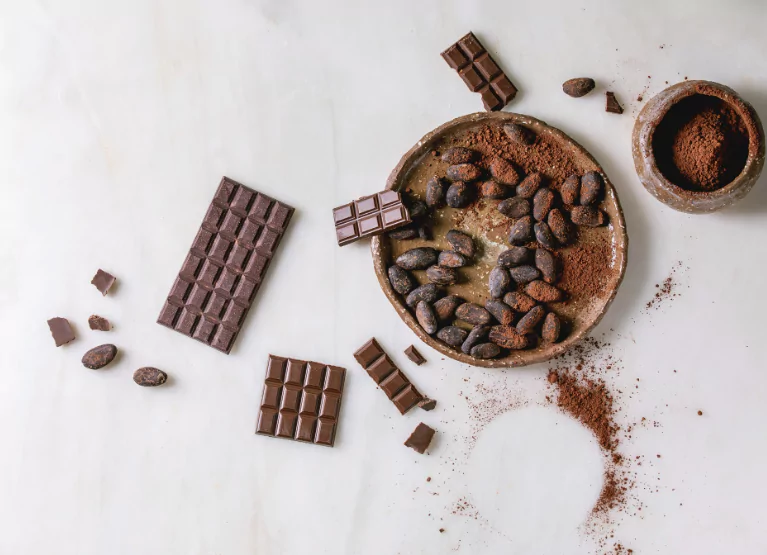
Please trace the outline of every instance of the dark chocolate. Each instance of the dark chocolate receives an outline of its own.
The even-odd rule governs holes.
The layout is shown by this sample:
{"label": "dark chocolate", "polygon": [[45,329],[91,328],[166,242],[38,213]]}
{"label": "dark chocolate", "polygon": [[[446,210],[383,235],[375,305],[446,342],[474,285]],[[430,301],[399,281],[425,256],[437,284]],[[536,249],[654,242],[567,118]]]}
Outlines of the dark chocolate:
{"label": "dark chocolate", "polygon": [[345,205],[335,208],[333,214],[338,245],[343,246],[365,237],[381,234],[411,223],[409,211],[403,203],[400,193],[390,190],[386,190],[373,195],[367,196]]}
{"label": "dark chocolate", "polygon": [[426,360],[415,347],[411,345],[404,351],[405,355],[413,362],[417,365],[421,365],[426,362]]}
{"label": "dark chocolate", "polygon": [[47,321],[51,333],[57,347],[70,342],[75,339],[74,332],[69,322],[65,318],[55,317]]}
{"label": "dark chocolate", "polygon": [[431,399],[427,398],[425,398],[420,402],[419,403],[419,408],[420,408],[426,411],[430,411],[436,408],[436,404],[437,404],[436,400]]}
{"label": "dark chocolate", "polygon": [[373,337],[353,354],[358,362],[395,405],[402,415],[419,403],[424,398],[412,384],[400,369],[396,367],[390,358],[383,350]]}
{"label": "dark chocolate", "polygon": [[606,112],[618,114],[622,114],[624,110],[615,97],[614,93],[609,91],[605,93],[606,95]]}
{"label": "dark chocolate", "polygon": [[435,430],[423,423],[419,423],[415,429],[404,443],[404,445],[413,449],[420,454],[423,454],[428,448],[432,440],[435,433]]}
{"label": "dark chocolate", "polygon": [[107,319],[97,315],[91,315],[88,319],[88,323],[91,330],[104,331],[109,331],[111,328],[111,324]]}
{"label": "dark chocolate", "polygon": [[116,280],[114,276],[98,268],[97,273],[96,273],[91,282],[101,293],[105,296]]}

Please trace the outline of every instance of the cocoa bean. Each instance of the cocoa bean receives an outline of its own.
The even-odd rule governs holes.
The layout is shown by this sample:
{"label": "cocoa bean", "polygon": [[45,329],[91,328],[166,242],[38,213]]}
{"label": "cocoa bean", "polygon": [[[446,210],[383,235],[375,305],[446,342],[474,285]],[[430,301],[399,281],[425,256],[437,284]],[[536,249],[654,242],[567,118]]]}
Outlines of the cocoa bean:
{"label": "cocoa bean", "polygon": [[502,158],[494,158],[489,165],[491,175],[500,183],[509,186],[516,186],[520,181],[520,175],[511,162]]}
{"label": "cocoa bean", "polygon": [[457,308],[454,315],[461,320],[476,325],[484,325],[490,323],[492,319],[492,317],[489,312],[480,306],[472,303],[464,303]]}
{"label": "cocoa bean", "polygon": [[543,183],[543,176],[539,173],[535,172],[525,177],[517,187],[516,191],[518,196],[524,198],[532,198]]}
{"label": "cocoa bean", "polygon": [[469,261],[467,257],[457,252],[451,251],[441,251],[437,260],[439,265],[448,268],[458,268],[468,265]]}
{"label": "cocoa bean", "polygon": [[589,171],[581,178],[580,205],[590,205],[597,201],[602,192],[604,183],[602,177],[599,172],[593,171]]}
{"label": "cocoa bean", "polygon": [[553,254],[548,250],[540,248],[536,250],[535,257],[535,265],[540,271],[544,279],[547,283],[554,284],[557,278],[557,269],[556,260]]}
{"label": "cocoa bean", "polygon": [[136,370],[133,375],[133,379],[136,384],[146,387],[152,387],[164,384],[167,380],[167,375],[164,371],[151,367],[143,367]]}
{"label": "cocoa bean", "polygon": [[406,304],[411,307],[416,306],[420,301],[424,301],[428,303],[433,303],[440,296],[441,291],[437,285],[432,283],[426,283],[428,284],[421,285],[412,290],[406,297]]}
{"label": "cocoa bean", "polygon": [[572,174],[566,178],[560,190],[560,192],[563,202],[568,205],[574,205],[579,202],[580,190],[580,179],[578,175]]}
{"label": "cocoa bean", "polygon": [[528,265],[514,267],[509,270],[512,279],[519,284],[525,284],[540,278],[542,273],[535,267]]}
{"label": "cocoa bean", "polygon": [[455,182],[448,188],[446,196],[446,202],[449,207],[456,208],[463,208],[469,205],[473,198],[473,189],[463,182]]}
{"label": "cocoa bean", "polygon": [[426,203],[429,207],[438,208],[445,205],[446,195],[446,184],[445,180],[436,177],[432,177],[427,184],[426,189]]}
{"label": "cocoa bean", "polygon": [[522,291],[508,293],[503,297],[503,302],[512,308],[515,312],[526,313],[536,305],[536,301]]}
{"label": "cocoa bean", "polygon": [[438,255],[436,249],[429,247],[418,247],[407,251],[403,253],[396,259],[395,263],[402,268],[406,270],[414,270],[425,269],[437,262]]}
{"label": "cocoa bean", "polygon": [[111,344],[104,344],[91,349],[84,354],[81,361],[86,368],[93,369],[101,369],[110,363],[115,357],[117,353],[117,349],[115,345]]}
{"label": "cocoa bean", "polygon": [[529,343],[528,339],[525,335],[519,334],[514,327],[506,325],[498,325],[491,328],[489,335],[490,341],[502,347],[514,350],[525,349]]}
{"label": "cocoa bean", "polygon": [[551,285],[543,281],[538,280],[530,283],[525,288],[525,292],[534,299],[540,302],[554,302],[562,300],[563,296],[562,291]]}
{"label": "cocoa bean", "polygon": [[495,266],[489,274],[488,281],[489,292],[492,298],[501,298],[508,289],[511,284],[511,280],[508,270],[501,266]]}
{"label": "cocoa bean", "polygon": [[550,249],[554,249],[558,247],[558,243],[546,222],[539,222],[535,224],[534,228],[536,240],[542,245]]}
{"label": "cocoa bean", "polygon": [[421,223],[418,227],[418,237],[423,240],[427,241],[432,239],[431,229],[429,225],[425,223]]}
{"label": "cocoa bean", "polygon": [[565,245],[570,242],[572,235],[572,230],[570,225],[561,211],[555,208],[550,211],[548,217],[548,224],[551,231],[559,243]]}
{"label": "cocoa bean", "polygon": [[499,212],[511,218],[520,218],[531,213],[530,200],[519,197],[513,197],[505,200],[498,204],[497,208]]}
{"label": "cocoa bean", "polygon": [[436,301],[433,306],[436,315],[439,321],[444,322],[452,320],[456,309],[460,305],[465,301],[459,297],[454,295],[450,295]]}
{"label": "cocoa bean", "polygon": [[559,318],[555,313],[551,312],[546,315],[542,328],[542,337],[544,341],[551,343],[556,343],[559,339],[561,328],[561,323]]}
{"label": "cocoa bean", "polygon": [[498,256],[497,263],[499,266],[503,266],[507,268],[511,268],[529,261],[531,257],[531,251],[527,247],[515,246],[505,251]]}
{"label": "cocoa bean", "polygon": [[418,229],[414,224],[410,224],[410,225],[388,232],[388,237],[397,240],[409,240],[418,237]]}
{"label": "cocoa bean", "polygon": [[497,200],[500,199],[504,199],[510,195],[510,189],[506,186],[493,180],[482,182],[479,187],[480,195],[484,198]]}
{"label": "cocoa bean", "polygon": [[476,157],[476,152],[470,149],[463,147],[453,147],[448,149],[442,154],[441,159],[444,162],[451,165],[461,164],[470,162]]}
{"label": "cocoa bean", "polygon": [[481,170],[475,165],[468,163],[463,163],[448,167],[446,174],[448,179],[454,182],[470,182],[478,179],[481,175]]}
{"label": "cocoa bean", "polygon": [[406,204],[412,220],[416,220],[421,218],[427,215],[429,210],[427,204],[423,201],[419,199],[415,199],[408,197]]}
{"label": "cocoa bean", "polygon": [[533,216],[537,221],[541,221],[545,220],[549,212],[553,208],[556,198],[554,192],[550,189],[545,187],[538,190],[535,194],[533,200]]}
{"label": "cocoa bean", "polygon": [[485,308],[498,322],[504,325],[508,325],[512,323],[514,316],[513,310],[500,300],[492,299],[485,302]]}
{"label": "cocoa bean", "polygon": [[533,239],[533,221],[531,216],[524,216],[515,222],[510,230],[509,239],[509,243],[513,245],[522,245],[529,242]]}
{"label": "cocoa bean", "polygon": [[461,346],[462,352],[469,354],[474,346],[478,344],[481,341],[485,339],[490,330],[490,326],[484,325],[477,325],[472,328],[467,337]]}
{"label": "cocoa bean", "polygon": [[532,332],[535,328],[543,319],[545,315],[545,309],[539,305],[533,308],[519,320],[516,326],[516,329],[520,334],[525,335]]}
{"label": "cocoa bean", "polygon": [[465,329],[455,326],[448,326],[438,330],[437,337],[445,343],[453,347],[459,347],[466,340],[468,333]]}
{"label": "cocoa bean", "polygon": [[453,250],[467,257],[472,258],[475,253],[475,249],[473,241],[470,236],[463,232],[454,229],[448,231],[446,235],[446,240],[451,246]]}
{"label": "cocoa bean", "polygon": [[438,328],[437,318],[431,306],[426,301],[419,301],[416,307],[416,319],[425,332],[430,335],[434,334]]}
{"label": "cocoa bean", "polygon": [[604,225],[606,222],[606,216],[602,211],[592,206],[574,206],[571,212],[571,220],[577,225],[589,227],[598,227]]}
{"label": "cocoa bean", "polygon": [[457,273],[455,269],[436,265],[432,265],[426,271],[426,277],[433,283],[445,286],[454,284],[457,280]]}
{"label": "cocoa bean", "polygon": [[590,78],[573,78],[564,82],[562,86],[564,93],[572,97],[577,98],[581,97],[587,94],[595,88],[595,81]]}
{"label": "cocoa bean", "polygon": [[500,348],[496,344],[492,343],[484,343],[475,346],[471,349],[470,354],[474,357],[480,359],[491,359],[497,357],[500,353]]}
{"label": "cocoa bean", "polygon": [[528,128],[518,124],[512,123],[508,123],[503,126],[503,129],[509,139],[518,144],[529,145],[533,144],[535,140],[535,134],[530,130]]}
{"label": "cocoa bean", "polygon": [[397,265],[393,265],[388,268],[388,275],[391,286],[395,291],[401,295],[406,295],[412,291],[416,284],[416,283],[410,273]]}

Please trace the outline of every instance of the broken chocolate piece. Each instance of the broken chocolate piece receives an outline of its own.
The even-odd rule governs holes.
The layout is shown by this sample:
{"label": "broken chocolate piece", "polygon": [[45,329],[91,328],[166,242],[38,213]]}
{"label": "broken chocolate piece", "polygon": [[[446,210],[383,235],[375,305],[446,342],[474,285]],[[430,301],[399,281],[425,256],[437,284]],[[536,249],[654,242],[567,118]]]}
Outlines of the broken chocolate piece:
{"label": "broken chocolate piece", "polygon": [[107,272],[100,269],[98,269],[96,273],[91,282],[105,297],[109,290],[115,282],[116,278]]}
{"label": "broken chocolate piece", "polygon": [[618,114],[622,114],[624,110],[615,97],[614,93],[609,91],[605,93],[606,95],[606,112]]}
{"label": "broken chocolate piece", "polygon": [[427,398],[424,398],[418,405],[422,410],[429,411],[433,410],[436,406],[437,403],[436,400],[431,399]]}
{"label": "broken chocolate piece", "polygon": [[70,342],[76,338],[69,322],[65,318],[55,317],[47,321],[51,333],[57,347]]}
{"label": "broken chocolate piece", "polygon": [[404,351],[405,355],[413,362],[417,365],[421,365],[426,362],[426,360],[415,347],[411,345]]}
{"label": "broken chocolate piece", "polygon": [[104,331],[108,331],[111,329],[111,325],[109,321],[105,318],[95,315],[91,315],[88,319],[88,323],[91,330]]}
{"label": "broken chocolate piece", "polygon": [[375,338],[372,338],[354,353],[355,358],[362,367],[391,400],[400,412],[403,415],[421,401],[423,397],[412,384],[400,369],[396,367],[390,358],[379,345]]}
{"label": "broken chocolate piece", "polygon": [[418,425],[405,442],[404,445],[413,449],[420,454],[423,454],[429,446],[436,431],[423,423],[419,423]]}

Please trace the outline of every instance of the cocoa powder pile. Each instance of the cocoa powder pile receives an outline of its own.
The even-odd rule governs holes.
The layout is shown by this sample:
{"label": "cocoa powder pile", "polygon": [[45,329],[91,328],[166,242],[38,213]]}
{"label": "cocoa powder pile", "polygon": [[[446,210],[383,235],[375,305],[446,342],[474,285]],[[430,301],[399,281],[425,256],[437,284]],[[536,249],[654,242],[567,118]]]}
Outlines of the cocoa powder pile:
{"label": "cocoa powder pile", "polygon": [[743,120],[733,108],[717,97],[700,94],[696,94],[682,100],[671,108],[658,125],[653,138],[653,148],[658,168],[669,181],[689,191],[710,192],[722,188],[740,174],[747,161],[749,145],[749,134]]}

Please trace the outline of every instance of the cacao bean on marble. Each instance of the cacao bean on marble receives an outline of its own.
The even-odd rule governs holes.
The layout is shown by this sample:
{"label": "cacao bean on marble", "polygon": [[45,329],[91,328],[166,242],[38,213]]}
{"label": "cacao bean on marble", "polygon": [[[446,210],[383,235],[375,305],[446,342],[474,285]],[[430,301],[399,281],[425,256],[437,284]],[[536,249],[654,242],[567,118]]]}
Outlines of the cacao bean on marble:
{"label": "cacao bean on marble", "polygon": [[93,348],[86,352],[83,356],[81,362],[87,368],[96,370],[104,367],[110,363],[115,357],[117,353],[117,349],[115,345],[111,344],[104,344]]}
{"label": "cacao bean on marble", "polygon": [[133,379],[136,384],[146,387],[155,387],[164,384],[167,380],[167,374],[163,371],[153,367],[143,367],[136,370],[133,375]]}

